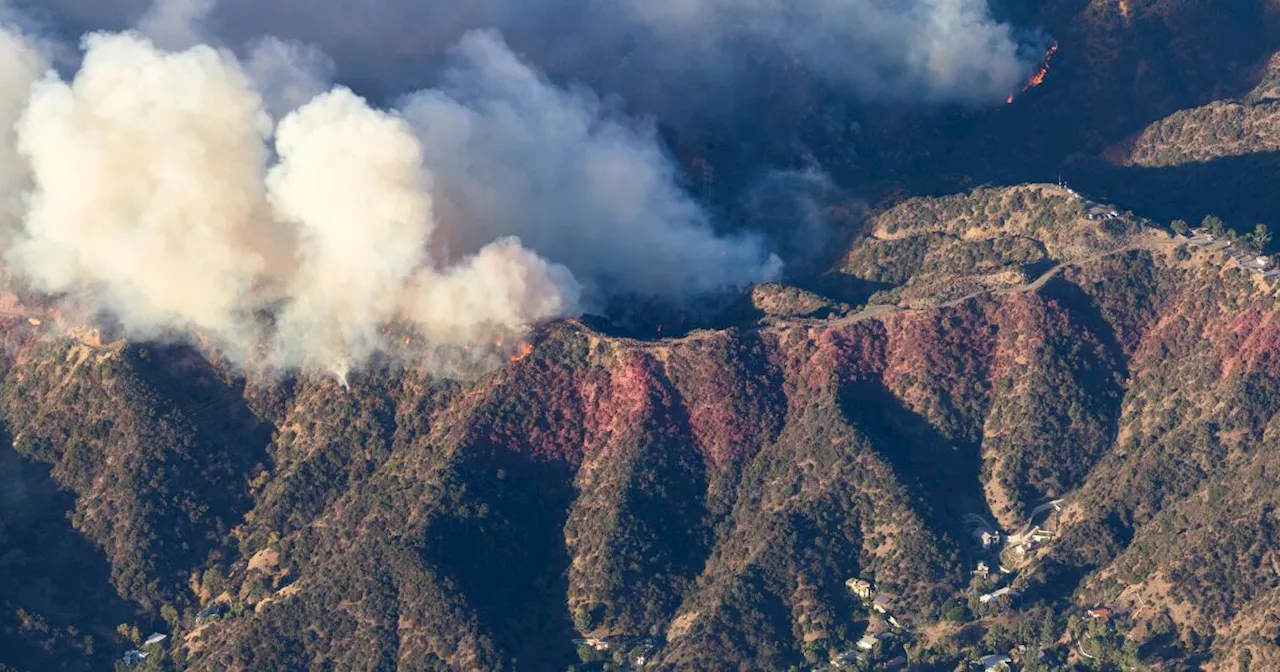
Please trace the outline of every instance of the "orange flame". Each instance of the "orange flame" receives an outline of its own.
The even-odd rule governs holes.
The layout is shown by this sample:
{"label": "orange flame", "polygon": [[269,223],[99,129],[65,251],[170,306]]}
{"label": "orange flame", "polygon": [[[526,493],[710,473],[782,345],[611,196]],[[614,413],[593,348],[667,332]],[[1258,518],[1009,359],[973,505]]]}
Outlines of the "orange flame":
{"label": "orange flame", "polygon": [[531,344],[526,342],[521,344],[520,350],[509,359],[513,363],[519,362],[529,356],[533,351],[535,347]]}
{"label": "orange flame", "polygon": [[[1042,65],[1027,81],[1021,89],[1020,93],[1024,93],[1032,88],[1036,87],[1043,83],[1050,67],[1050,63],[1059,48],[1059,44],[1055,41],[1049,47],[1042,61]],[[1015,98],[1015,94],[1011,92],[1006,101],[1007,104],[1012,104]]]}

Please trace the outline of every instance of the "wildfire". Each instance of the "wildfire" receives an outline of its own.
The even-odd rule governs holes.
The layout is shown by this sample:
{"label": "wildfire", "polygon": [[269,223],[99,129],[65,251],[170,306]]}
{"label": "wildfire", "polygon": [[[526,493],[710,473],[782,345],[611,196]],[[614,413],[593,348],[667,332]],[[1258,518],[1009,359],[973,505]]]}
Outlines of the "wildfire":
{"label": "wildfire", "polygon": [[[1032,88],[1036,87],[1043,83],[1050,67],[1050,62],[1057,51],[1059,46],[1055,40],[1050,46],[1046,52],[1039,69],[1026,82],[1019,93],[1024,93]],[[1007,104],[1012,104],[1015,98],[1015,94],[1011,92],[1006,101]]]}
{"label": "wildfire", "polygon": [[531,343],[521,343],[520,350],[509,359],[513,363],[519,362],[533,353],[534,347]]}

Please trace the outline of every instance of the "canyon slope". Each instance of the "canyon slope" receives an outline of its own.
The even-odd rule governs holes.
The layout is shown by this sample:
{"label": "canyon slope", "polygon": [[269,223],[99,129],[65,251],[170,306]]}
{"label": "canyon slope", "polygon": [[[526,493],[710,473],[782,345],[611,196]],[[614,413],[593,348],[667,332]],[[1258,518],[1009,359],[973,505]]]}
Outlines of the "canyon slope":
{"label": "canyon slope", "polygon": [[[886,633],[869,656],[905,653],[920,669],[951,669],[971,655],[1031,650],[1045,665],[1192,662],[1214,669],[1276,665],[1280,563],[1276,555],[1280,324],[1272,281],[1221,250],[1055,185],[1023,185],[906,201],[876,216],[833,269],[809,286],[763,285],[732,312],[733,324],[667,338],[631,339],[590,318],[547,325],[530,334],[528,349],[494,372],[466,381],[434,379],[412,363],[334,378],[247,378],[191,346],[101,341],[58,331],[59,318],[33,305],[4,311],[0,411],[8,435],[0,452],[0,557],[5,564],[0,649],[13,669],[99,669],[154,629],[171,635],[145,664],[190,669],[596,669],[613,657],[659,669],[781,669],[828,664],[871,634]],[[974,521],[1006,537],[1004,548],[983,548]],[[860,599],[846,583],[856,577],[872,583],[877,601]]]}

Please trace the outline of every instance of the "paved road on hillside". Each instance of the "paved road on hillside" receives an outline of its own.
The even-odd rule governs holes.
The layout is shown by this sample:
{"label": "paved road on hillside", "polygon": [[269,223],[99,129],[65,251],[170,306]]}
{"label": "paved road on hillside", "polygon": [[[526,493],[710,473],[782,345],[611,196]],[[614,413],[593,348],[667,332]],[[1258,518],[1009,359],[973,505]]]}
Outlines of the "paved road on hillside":
{"label": "paved road on hillside", "polygon": [[915,309],[895,304],[871,305],[847,316],[832,320],[801,318],[782,321],[767,328],[786,329],[798,326],[841,326],[869,319],[878,319],[897,312],[910,312],[916,310],[933,310],[954,307],[987,295],[1002,295],[1033,292],[1037,292],[1067,267],[1083,265],[1135,251],[1170,249],[1182,244],[1177,240],[1148,238],[1116,249],[1110,250],[1079,259],[1058,262],[1035,279],[1023,284],[1006,287],[996,287],[980,289],[960,297],[923,309]]}

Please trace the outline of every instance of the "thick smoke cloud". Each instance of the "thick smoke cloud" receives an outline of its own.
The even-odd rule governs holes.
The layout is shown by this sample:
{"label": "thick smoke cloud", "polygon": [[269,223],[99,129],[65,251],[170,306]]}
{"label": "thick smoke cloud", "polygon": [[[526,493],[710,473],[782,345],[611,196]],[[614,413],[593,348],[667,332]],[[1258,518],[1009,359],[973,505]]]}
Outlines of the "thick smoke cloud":
{"label": "thick smoke cloud", "polygon": [[1027,75],[1030,54],[1021,46],[1011,26],[993,20],[986,0],[909,0],[898,2],[868,0],[627,0],[621,5],[636,21],[654,30],[671,48],[681,44],[689,55],[713,63],[740,47],[772,47],[803,63],[829,81],[867,97],[933,101],[979,102],[1002,98]]}
{"label": "thick smoke cloud", "polygon": [[130,334],[150,338],[183,335],[209,340],[242,363],[346,371],[386,348],[409,327],[430,346],[481,344],[547,320],[574,314],[621,291],[677,301],[774,277],[780,263],[752,237],[717,237],[701,208],[674,185],[675,171],[647,125],[614,116],[588,93],[557,89],[511,53],[495,34],[469,34],[457,49],[443,88],[411,94],[401,110],[380,110],[340,86],[305,101],[325,78],[325,63],[305,48],[278,41],[260,42],[246,60],[207,45],[169,52],[137,34],[95,34],[85,38],[83,63],[70,79],[44,74],[38,48],[9,30],[0,42],[6,57],[0,114],[13,130],[0,145],[0,164],[19,190],[4,193],[11,236],[5,255],[9,270],[38,290],[99,306]]}
{"label": "thick smoke cloud", "polygon": [[12,29],[0,31],[0,244],[8,241],[13,228],[20,219],[25,208],[23,200],[25,191],[30,185],[30,167],[18,156],[16,124],[22,114],[32,86],[48,67],[46,56],[37,44]]}
{"label": "thick smoke cloud", "polygon": [[[197,17],[187,24],[217,24],[220,34],[231,42],[244,43],[266,34],[316,44],[338,59],[346,74],[394,88],[423,76],[418,58],[438,54],[471,29],[498,29],[539,63],[564,76],[587,79],[597,68],[623,60],[640,65],[614,81],[599,77],[623,93],[637,93],[645,84],[631,77],[661,77],[663,85],[712,84],[718,96],[755,85],[752,69],[766,57],[797,64],[860,98],[939,102],[999,102],[1027,76],[1042,52],[1034,37],[994,18],[987,0],[621,0],[605,3],[592,0],[550,0],[532,3],[509,0],[364,0],[222,0],[206,22],[200,11],[210,0],[166,0],[148,14],[159,35],[180,34],[183,17]],[[95,27],[109,17],[132,21],[147,11],[147,0],[41,0],[48,11]]]}
{"label": "thick smoke cloud", "polygon": [[[135,337],[199,338],[247,365],[342,372],[407,343],[429,351],[505,340],[535,324],[597,308],[631,294],[680,303],[779,276],[781,263],[756,235],[718,233],[706,209],[686,192],[652,120],[626,114],[627,100],[598,96],[578,80],[645,101],[638,108],[691,116],[751,114],[744,101],[763,99],[753,67],[778,74],[794,67],[855,98],[973,103],[1004,98],[1032,65],[1014,28],[993,19],[985,0],[747,0],[557,0],[532,7],[509,0],[479,0],[461,5],[441,0],[268,0],[49,0],[23,7],[35,12],[34,23],[0,6],[0,244],[7,272],[33,288],[98,310]],[[771,178],[813,223],[831,185],[817,171],[798,181]],[[334,82],[379,92],[375,104]],[[73,29],[94,30],[74,55]],[[788,258],[808,259],[814,252],[787,248]],[[44,26],[45,40],[32,39],[32,25]]]}
{"label": "thick smoke cloud", "polygon": [[285,41],[274,37],[267,37],[251,44],[245,66],[257,89],[263,96],[267,111],[275,118],[281,118],[327,90],[332,82],[335,65],[327,55],[314,46],[301,43]]}
{"label": "thick smoke cloud", "polygon": [[50,75],[33,86],[28,107],[17,125],[18,149],[31,168],[35,185],[19,238],[7,254],[12,269],[38,289],[51,292],[90,293],[133,330],[152,337],[167,328],[212,330],[238,343],[240,299],[265,269],[265,256],[254,246],[255,229],[266,213],[260,176],[267,157],[264,142],[271,125],[241,70],[209,47],[167,56],[134,37],[98,35],[87,38],[84,66],[70,84]]}
{"label": "thick smoke cloud", "polygon": [[216,0],[160,0],[151,7],[139,22],[138,29],[160,47],[167,49],[184,49],[200,44],[203,40],[203,25],[216,6]]}
{"label": "thick smoke cloud", "polygon": [[651,124],[631,121],[609,110],[587,90],[568,92],[556,88],[516,58],[493,33],[472,33],[462,39],[440,88],[411,95],[403,102],[403,115],[423,141],[429,168],[442,196],[436,203],[443,221],[466,224],[450,227],[449,249],[469,254],[485,242],[510,233],[547,258],[575,260],[571,267],[595,299],[612,292],[636,292],[659,296],[687,297],[739,287],[752,280],[777,275],[777,259],[764,262],[757,242],[747,237],[715,237],[704,210],[676,186],[675,168],[662,152]]}

